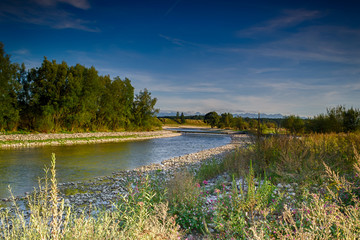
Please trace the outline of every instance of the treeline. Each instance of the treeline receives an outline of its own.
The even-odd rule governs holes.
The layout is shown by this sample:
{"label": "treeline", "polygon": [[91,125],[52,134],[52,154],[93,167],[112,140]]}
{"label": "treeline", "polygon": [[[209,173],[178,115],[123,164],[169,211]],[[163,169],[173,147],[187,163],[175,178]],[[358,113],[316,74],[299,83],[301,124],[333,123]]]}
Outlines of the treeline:
{"label": "treeline", "polygon": [[326,114],[320,114],[312,118],[308,119],[302,119],[298,116],[294,116],[294,115],[286,117],[283,121],[283,127],[287,129],[291,133],[335,133],[346,132],[344,133],[360,131],[360,110],[352,107],[347,109],[343,106],[336,106],[338,107],[328,108]]}
{"label": "treeline", "polygon": [[2,42],[0,43],[0,130],[19,130],[46,132],[71,131],[118,130],[122,129],[131,130],[141,129],[148,130],[159,124],[155,116],[158,111],[155,107],[157,99],[151,97],[151,93],[145,89],[134,96],[134,88],[128,78],[123,80],[118,77],[111,79],[108,75],[100,76],[94,67],[88,68],[82,65],[68,66],[66,62],[58,64],[55,60],[50,61],[45,57],[40,67],[26,70],[24,65],[10,62],[10,56],[5,53]]}
{"label": "treeline", "polygon": [[204,122],[212,127],[224,128],[240,130],[244,130],[257,129],[259,128],[263,131],[267,129],[277,129],[280,124],[281,119],[273,119],[263,118],[259,120],[252,118],[244,118],[240,116],[234,116],[230,113],[222,113],[220,116],[217,112],[213,111],[208,113],[204,117]]}
{"label": "treeline", "polygon": [[280,119],[273,119],[263,118],[259,119],[249,118],[243,118],[239,116],[234,116],[230,113],[223,113],[220,115],[214,111],[207,113],[204,117],[204,122],[212,127],[224,128],[240,130],[256,130],[260,129],[263,134],[268,129],[273,129],[276,133],[281,128],[285,129],[289,133],[295,134],[302,133],[335,133],[344,132],[346,133],[360,131],[360,109],[352,108],[347,109],[343,106],[338,106],[333,108],[328,108],[326,114],[320,114],[312,118],[304,119],[298,116],[293,115]]}

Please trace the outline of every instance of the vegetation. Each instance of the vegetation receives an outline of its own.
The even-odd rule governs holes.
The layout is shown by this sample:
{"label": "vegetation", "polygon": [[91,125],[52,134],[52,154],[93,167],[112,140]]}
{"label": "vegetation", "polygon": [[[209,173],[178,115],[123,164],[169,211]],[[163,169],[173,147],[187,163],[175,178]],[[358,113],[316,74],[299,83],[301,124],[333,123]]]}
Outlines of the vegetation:
{"label": "vegetation", "polygon": [[315,133],[326,133],[355,132],[360,130],[360,110],[353,108],[347,109],[343,106],[338,106],[336,107],[327,109],[327,114],[321,114],[309,119],[305,119],[298,116],[292,115],[285,117],[282,119],[257,119],[243,118],[239,116],[234,117],[231,113],[223,113],[220,115],[214,111],[207,113],[204,117],[204,122],[212,127],[241,130],[254,131],[264,134],[271,133],[280,133],[280,127],[286,130],[287,133],[292,134]]}
{"label": "vegetation", "polygon": [[99,209],[85,209],[80,213],[72,211],[71,207],[64,207],[64,200],[59,200],[56,178],[55,163],[55,155],[53,155],[50,172],[51,178],[47,178],[48,169],[46,169],[45,183],[39,184],[40,190],[27,198],[29,202],[28,206],[31,214],[28,220],[16,204],[15,199],[13,199],[16,210],[14,214],[6,210],[0,212],[0,239],[7,239],[97,239],[179,239],[182,234],[174,218],[168,214],[168,205],[155,197],[156,193],[150,186],[149,182],[143,179],[139,182],[135,191],[129,186],[129,195],[120,202],[114,205],[113,211],[106,211]]}
{"label": "vegetation", "polygon": [[18,129],[25,131],[52,132],[67,131],[119,130],[124,129],[143,129],[147,130],[160,125],[155,116],[158,110],[154,108],[158,99],[151,97],[151,93],[146,89],[134,96],[134,88],[128,78],[123,80],[118,77],[111,79],[108,75],[100,76],[94,67],[88,68],[79,64],[69,67],[65,61],[59,64],[54,60],[50,61],[45,57],[40,67],[26,70],[24,64],[11,63],[9,55],[5,54],[2,43],[0,43],[0,103],[0,130],[14,131]]}
{"label": "vegetation", "polygon": [[243,131],[243,130],[250,131],[261,131],[262,134],[278,132],[278,127],[283,119],[271,119],[265,118],[259,119],[247,118],[243,118],[240,116],[234,116],[230,113],[223,113],[220,115],[215,111],[205,114],[203,121],[207,124],[211,126],[212,128],[215,127],[227,129],[233,129]]}
{"label": "vegetation", "polygon": [[[221,160],[213,160],[203,165],[196,174],[184,171],[179,172],[165,185],[160,178],[143,176],[129,186],[129,194],[116,204],[111,211],[104,211],[99,209],[87,210],[79,214],[64,206],[63,201],[58,200],[55,173],[55,160],[53,155],[51,172],[52,176],[44,188],[29,198],[30,218],[26,219],[18,208],[15,214],[2,210],[0,216],[0,238],[13,239],[180,239],[188,233],[195,232],[210,239],[357,239],[360,233],[360,156],[358,152],[360,145],[360,137],[356,134],[313,134],[302,138],[277,136],[256,140],[246,149],[239,149]],[[231,175],[241,177],[246,185],[239,188],[234,179],[230,190],[220,178],[210,190],[207,180],[216,176],[226,171]],[[287,192],[276,186],[279,182],[284,183],[298,184],[295,199],[286,199]],[[211,205],[205,204],[208,194],[216,194],[217,198]],[[209,232],[210,227],[216,232]]]}
{"label": "vegetation", "polygon": [[354,132],[360,130],[360,110],[353,108],[347,109],[343,106],[336,107],[327,109],[327,114],[321,114],[316,116],[308,121],[307,126],[307,130],[310,132],[325,133],[329,133],[333,132],[337,133],[342,132]]}
{"label": "vegetation", "polygon": [[158,118],[161,123],[161,124],[169,126],[184,126],[184,125],[188,126],[207,127],[209,126],[201,120],[189,118],[184,116],[184,118],[182,121],[180,118],[180,122],[178,121],[173,117],[160,117]]}

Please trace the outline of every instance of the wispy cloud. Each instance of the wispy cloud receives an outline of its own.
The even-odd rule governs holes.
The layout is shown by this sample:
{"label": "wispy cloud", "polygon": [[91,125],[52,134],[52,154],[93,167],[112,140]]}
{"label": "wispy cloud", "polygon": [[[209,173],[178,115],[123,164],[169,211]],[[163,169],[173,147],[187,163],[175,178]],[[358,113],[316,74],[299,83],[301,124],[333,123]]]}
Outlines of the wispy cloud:
{"label": "wispy cloud", "polygon": [[200,44],[188,41],[181,39],[168,36],[161,34],[159,34],[159,38],[160,37],[167,40],[168,41],[174,44],[179,46],[183,46],[188,45],[198,47],[205,47],[205,46]]}
{"label": "wispy cloud", "polygon": [[42,6],[48,7],[49,6],[54,6],[58,3],[66,3],[72,6],[78,8],[83,9],[85,10],[90,8],[90,2],[89,4],[88,0],[34,0],[36,3]]}
{"label": "wispy cloud", "polygon": [[250,67],[249,72],[257,74],[260,74],[274,72],[280,72],[289,71],[289,69],[285,68],[251,68]]}
{"label": "wispy cloud", "polygon": [[175,8],[181,0],[176,0],[172,6],[168,9],[164,16],[166,16],[170,14]]}
{"label": "wispy cloud", "polygon": [[301,9],[294,10],[284,10],[283,15],[277,18],[270,20],[259,25],[251,28],[237,32],[240,37],[247,36],[251,36],[257,34],[267,34],[274,31],[298,25],[302,23],[322,16],[319,11],[313,11]]}
{"label": "wispy cloud", "polygon": [[31,52],[27,49],[21,48],[23,49],[19,49],[12,52],[13,56],[15,54],[16,55],[20,55],[24,56],[25,55],[29,55],[30,53]]}
{"label": "wispy cloud", "polygon": [[10,1],[6,0],[0,4],[0,21],[14,21],[46,26],[57,29],[74,29],[92,32],[100,32],[99,28],[93,26],[95,22],[82,19],[75,16],[70,12],[59,7],[56,3],[66,3],[78,8],[85,10],[90,8],[90,4],[85,0],[38,0],[26,2],[17,0]]}
{"label": "wispy cloud", "polygon": [[171,42],[176,45],[183,46],[186,42],[186,41],[176,38],[174,38],[160,34],[159,35],[160,37],[165,39]]}
{"label": "wispy cloud", "polygon": [[298,32],[280,40],[263,45],[259,51],[265,55],[285,58],[289,58],[297,60],[310,60],[334,62],[353,64],[360,64],[360,29],[350,29],[345,27],[325,26],[312,26],[303,29]]}

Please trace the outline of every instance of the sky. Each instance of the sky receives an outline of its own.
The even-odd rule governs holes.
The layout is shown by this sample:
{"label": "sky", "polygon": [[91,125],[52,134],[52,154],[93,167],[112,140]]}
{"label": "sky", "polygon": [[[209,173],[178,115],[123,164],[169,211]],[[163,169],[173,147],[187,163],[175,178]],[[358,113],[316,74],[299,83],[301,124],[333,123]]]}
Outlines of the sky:
{"label": "sky", "polygon": [[236,113],[257,112],[271,114],[296,115],[307,117],[326,112],[326,108],[338,106],[360,108],[360,1],[311,0],[293,1],[187,0],[0,0],[0,39],[13,62],[24,63],[27,68],[40,67],[45,56],[60,63],[64,61],[69,65],[81,64],[87,67],[95,66],[100,75],[108,75],[112,77],[129,78],[136,92],[146,88],[158,99],[156,107],[163,111],[197,112],[206,113],[211,111]]}

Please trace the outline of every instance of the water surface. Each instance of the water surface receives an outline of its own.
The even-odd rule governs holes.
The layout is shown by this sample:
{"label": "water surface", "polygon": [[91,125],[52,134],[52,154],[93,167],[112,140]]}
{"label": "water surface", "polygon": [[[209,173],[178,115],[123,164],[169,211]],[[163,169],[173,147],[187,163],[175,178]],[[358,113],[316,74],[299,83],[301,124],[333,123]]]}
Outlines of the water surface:
{"label": "water surface", "polygon": [[7,185],[11,185],[12,191],[15,196],[24,194],[24,192],[31,191],[37,184],[38,178],[44,176],[44,165],[50,165],[51,153],[56,153],[56,158],[57,178],[59,182],[81,181],[90,179],[99,176],[111,175],[112,172],[120,170],[126,170],[153,163],[159,163],[164,160],[202,150],[216,147],[230,143],[230,137],[225,135],[197,134],[184,134],[177,137],[152,139],[143,141],[110,143],[88,144],[64,146],[48,146],[32,148],[25,148],[0,150],[0,198],[8,197],[9,193],[7,189]]}

